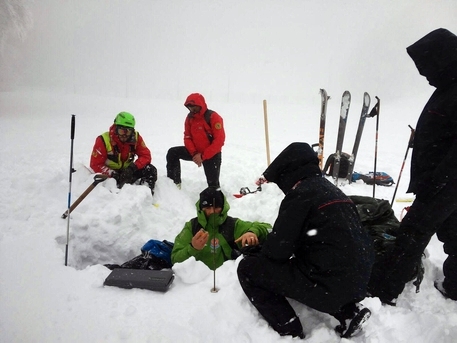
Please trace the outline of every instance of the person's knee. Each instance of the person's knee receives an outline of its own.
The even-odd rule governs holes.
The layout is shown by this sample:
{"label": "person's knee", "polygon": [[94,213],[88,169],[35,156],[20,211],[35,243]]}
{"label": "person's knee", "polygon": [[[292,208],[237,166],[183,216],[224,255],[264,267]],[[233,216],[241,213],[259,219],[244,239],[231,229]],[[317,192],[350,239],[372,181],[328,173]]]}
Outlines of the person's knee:
{"label": "person's knee", "polygon": [[180,147],[172,147],[171,149],[170,147],[167,153],[166,158],[167,160],[171,159],[175,159],[179,150]]}
{"label": "person's knee", "polygon": [[148,164],[144,169],[144,175],[147,177],[153,178],[155,181],[157,178],[157,168],[151,164]]}
{"label": "person's knee", "polygon": [[252,256],[246,256],[240,261],[238,266],[237,271],[239,277],[252,277],[254,271],[258,271],[261,270],[261,264],[258,257]]}

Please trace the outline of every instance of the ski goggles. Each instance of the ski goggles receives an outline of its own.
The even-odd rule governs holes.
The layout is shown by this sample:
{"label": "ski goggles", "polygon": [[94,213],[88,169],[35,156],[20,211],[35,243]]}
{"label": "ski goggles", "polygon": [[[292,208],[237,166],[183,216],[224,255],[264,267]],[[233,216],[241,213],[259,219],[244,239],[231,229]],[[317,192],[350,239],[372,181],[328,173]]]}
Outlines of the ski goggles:
{"label": "ski goggles", "polygon": [[120,136],[127,136],[131,135],[134,129],[132,128],[120,126],[117,126],[116,129],[116,133]]}

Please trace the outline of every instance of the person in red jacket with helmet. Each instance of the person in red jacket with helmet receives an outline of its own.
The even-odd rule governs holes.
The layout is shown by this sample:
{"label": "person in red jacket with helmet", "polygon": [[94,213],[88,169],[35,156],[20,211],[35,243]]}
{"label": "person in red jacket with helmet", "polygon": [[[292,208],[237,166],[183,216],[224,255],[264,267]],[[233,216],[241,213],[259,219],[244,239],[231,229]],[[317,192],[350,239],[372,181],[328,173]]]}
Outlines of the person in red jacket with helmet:
{"label": "person in red jacket with helmet", "polygon": [[192,93],[187,98],[184,104],[190,111],[185,120],[184,139],[184,146],[173,147],[169,149],[166,157],[167,161],[167,176],[173,180],[176,185],[180,188],[181,182],[181,173],[180,160],[192,161],[199,167],[203,166],[207,181],[209,187],[220,187],[219,181],[221,161],[221,150],[225,140],[225,134],[222,117],[214,111],[208,109],[204,97],[198,93]]}
{"label": "person in red jacket with helmet", "polygon": [[108,131],[97,137],[93,148],[90,162],[90,166],[95,173],[99,173],[110,176],[116,179],[118,188],[122,188],[125,183],[132,184],[140,179],[140,184],[147,183],[151,190],[152,196],[154,193],[154,188],[157,177],[157,170],[151,163],[151,153],[140,134],[135,129],[135,119],[133,115],[127,112],[120,112],[116,117],[113,124]]}

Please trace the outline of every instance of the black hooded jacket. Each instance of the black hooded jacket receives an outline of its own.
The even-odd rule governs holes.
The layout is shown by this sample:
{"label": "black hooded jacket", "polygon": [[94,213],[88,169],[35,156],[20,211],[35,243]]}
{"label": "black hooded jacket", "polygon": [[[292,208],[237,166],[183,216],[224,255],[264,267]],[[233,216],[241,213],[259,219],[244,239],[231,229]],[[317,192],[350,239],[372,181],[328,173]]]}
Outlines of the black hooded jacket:
{"label": "black hooded jacket", "polygon": [[451,181],[456,185],[457,175],[457,36],[445,29],[440,28],[431,32],[407,48],[407,52],[413,60],[421,75],[425,76],[431,85],[437,88],[425,106],[417,122],[411,162],[411,177],[408,192],[416,193],[417,197],[428,198],[434,194]]}
{"label": "black hooded jacket", "polygon": [[269,259],[282,263],[290,263],[296,267],[312,282],[322,290],[322,294],[307,305],[324,312],[331,313],[337,310],[344,303],[364,299],[374,257],[372,242],[367,232],[363,230],[354,204],[343,192],[321,175],[316,154],[307,143],[292,143],[273,161],[263,174],[268,181],[276,183],[286,195],[281,204],[278,215],[271,232],[263,245],[261,253]]}

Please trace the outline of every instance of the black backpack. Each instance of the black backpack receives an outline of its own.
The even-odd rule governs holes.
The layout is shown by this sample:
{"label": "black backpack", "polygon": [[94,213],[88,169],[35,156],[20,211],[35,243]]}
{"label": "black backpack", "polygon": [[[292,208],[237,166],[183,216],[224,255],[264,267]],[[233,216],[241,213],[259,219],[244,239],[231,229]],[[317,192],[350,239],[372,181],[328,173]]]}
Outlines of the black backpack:
{"label": "black backpack", "polygon": [[175,243],[164,240],[162,241],[151,239],[142,246],[141,250],[141,254],[126,262],[121,265],[115,264],[105,264],[105,268],[106,267],[112,270],[120,268],[131,269],[154,270],[159,270],[167,268],[172,268],[171,257],[171,252]]}
{"label": "black backpack", "polygon": [[[349,161],[350,155],[347,153],[342,152],[344,153],[341,153],[340,162],[340,168],[338,173],[338,177],[341,178],[346,178],[348,173],[349,165]],[[323,170],[323,173],[328,176],[333,176],[334,161],[335,159],[336,153],[333,153],[328,157]]]}
{"label": "black backpack", "polygon": [[[375,261],[373,269],[383,266],[388,262],[393,250],[400,224],[393,211],[389,202],[386,200],[363,196],[355,196],[348,196],[355,204],[364,229],[368,231],[373,241],[375,253]],[[422,258],[417,261],[416,267],[413,273],[408,280],[416,279],[414,283],[416,287],[416,292],[418,292],[424,275],[424,266],[423,265]]]}

